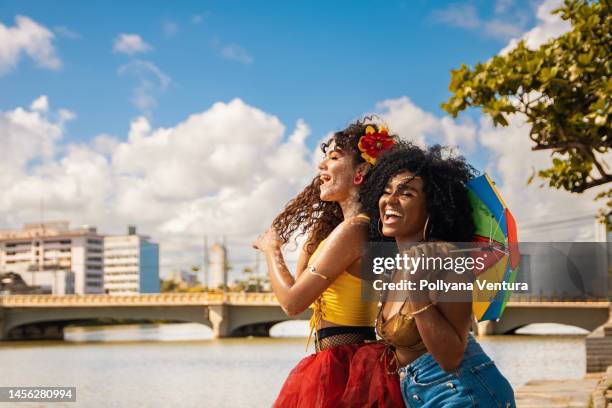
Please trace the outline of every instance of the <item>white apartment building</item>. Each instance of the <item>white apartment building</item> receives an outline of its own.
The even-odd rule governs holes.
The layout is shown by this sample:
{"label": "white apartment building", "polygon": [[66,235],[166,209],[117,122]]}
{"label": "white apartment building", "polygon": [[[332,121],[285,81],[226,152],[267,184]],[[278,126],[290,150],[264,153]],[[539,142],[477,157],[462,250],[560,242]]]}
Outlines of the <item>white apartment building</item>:
{"label": "white apartment building", "polygon": [[86,226],[71,230],[68,221],[51,222],[27,224],[21,229],[0,231],[0,272],[13,272],[19,274],[28,285],[39,286],[44,290],[57,295],[74,293],[78,294],[103,293],[103,237],[97,233],[96,228]]}
{"label": "white apartment building", "polygon": [[104,237],[104,288],[106,293],[119,295],[124,294],[153,293],[159,293],[160,289],[159,276],[159,245],[150,241],[149,237],[136,234],[136,227],[130,226],[126,235]]}
{"label": "white apartment building", "polygon": [[214,243],[211,249],[209,268],[211,275],[211,279],[208,286],[212,289],[218,289],[227,285],[228,281],[228,272],[227,251],[225,246],[217,243]]}

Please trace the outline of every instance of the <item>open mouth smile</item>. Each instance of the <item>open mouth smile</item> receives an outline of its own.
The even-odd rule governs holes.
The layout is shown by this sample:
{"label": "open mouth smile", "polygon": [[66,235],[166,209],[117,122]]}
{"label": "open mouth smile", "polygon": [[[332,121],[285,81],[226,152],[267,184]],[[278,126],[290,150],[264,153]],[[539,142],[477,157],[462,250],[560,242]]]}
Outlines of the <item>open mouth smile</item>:
{"label": "open mouth smile", "polygon": [[326,174],[320,174],[320,179],[322,182],[322,184],[324,184],[330,181],[331,181],[331,176],[330,176]]}
{"label": "open mouth smile", "polygon": [[386,209],[383,218],[383,223],[388,224],[392,224],[400,221],[403,216],[401,213],[395,210],[390,209]]}

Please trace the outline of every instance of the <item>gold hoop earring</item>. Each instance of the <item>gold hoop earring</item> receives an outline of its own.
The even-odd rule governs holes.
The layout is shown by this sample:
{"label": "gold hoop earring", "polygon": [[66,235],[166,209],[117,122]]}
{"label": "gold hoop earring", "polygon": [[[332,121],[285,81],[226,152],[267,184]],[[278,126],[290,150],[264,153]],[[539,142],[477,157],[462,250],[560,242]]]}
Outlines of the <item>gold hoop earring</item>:
{"label": "gold hoop earring", "polygon": [[423,241],[427,241],[427,230],[430,217],[428,216],[425,223],[423,231]]}
{"label": "gold hoop earring", "polygon": [[380,236],[384,236],[383,232],[382,231],[382,221],[379,217],[378,224],[378,231],[380,235]]}

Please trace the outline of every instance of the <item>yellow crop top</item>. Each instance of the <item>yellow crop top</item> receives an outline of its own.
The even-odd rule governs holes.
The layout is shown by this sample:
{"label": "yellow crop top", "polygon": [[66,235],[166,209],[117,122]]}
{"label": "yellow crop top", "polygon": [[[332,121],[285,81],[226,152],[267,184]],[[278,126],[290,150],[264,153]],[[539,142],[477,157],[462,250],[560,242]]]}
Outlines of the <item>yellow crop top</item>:
{"label": "yellow crop top", "polygon": [[[320,320],[323,319],[331,323],[347,326],[374,326],[374,322],[376,318],[377,307],[377,303],[365,301],[362,297],[362,280],[346,271],[343,271],[321,295],[315,301],[310,307],[314,310],[310,322],[310,326],[311,330],[309,340],[312,335],[313,331],[318,329]],[[316,259],[316,254],[324,247],[325,239],[318,246],[310,258],[312,260]],[[364,214],[357,217],[368,219]]]}

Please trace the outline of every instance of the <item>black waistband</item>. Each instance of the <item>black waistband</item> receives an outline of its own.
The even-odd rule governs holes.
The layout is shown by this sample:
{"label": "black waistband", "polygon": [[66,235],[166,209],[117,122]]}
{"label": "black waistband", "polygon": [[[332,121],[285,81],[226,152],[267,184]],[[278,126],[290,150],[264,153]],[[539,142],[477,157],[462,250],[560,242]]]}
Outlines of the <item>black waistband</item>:
{"label": "black waistband", "polygon": [[332,327],[322,328],[317,331],[317,336],[319,340],[323,340],[324,338],[336,335],[345,334],[360,334],[364,335],[364,338],[368,340],[376,340],[376,336],[374,327],[368,326],[334,326]]}

